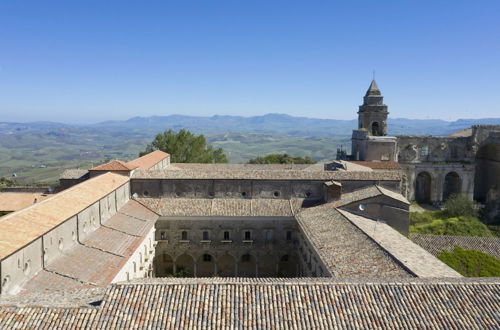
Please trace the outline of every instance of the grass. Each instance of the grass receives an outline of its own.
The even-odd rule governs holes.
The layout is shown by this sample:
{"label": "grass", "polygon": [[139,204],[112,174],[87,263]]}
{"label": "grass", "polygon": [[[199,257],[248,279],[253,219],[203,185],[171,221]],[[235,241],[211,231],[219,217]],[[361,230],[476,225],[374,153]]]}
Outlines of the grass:
{"label": "grass", "polygon": [[455,245],[453,252],[444,251],[438,255],[438,258],[449,266],[454,269],[462,275],[468,277],[500,277],[500,260],[488,254],[475,250],[467,250]]}

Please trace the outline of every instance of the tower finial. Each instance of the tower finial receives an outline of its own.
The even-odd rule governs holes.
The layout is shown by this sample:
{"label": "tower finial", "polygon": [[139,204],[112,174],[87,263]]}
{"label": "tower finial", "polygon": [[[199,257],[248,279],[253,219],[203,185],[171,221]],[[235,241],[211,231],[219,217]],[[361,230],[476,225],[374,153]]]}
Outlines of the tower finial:
{"label": "tower finial", "polygon": [[373,68],[373,76],[372,80],[375,80],[375,71]]}

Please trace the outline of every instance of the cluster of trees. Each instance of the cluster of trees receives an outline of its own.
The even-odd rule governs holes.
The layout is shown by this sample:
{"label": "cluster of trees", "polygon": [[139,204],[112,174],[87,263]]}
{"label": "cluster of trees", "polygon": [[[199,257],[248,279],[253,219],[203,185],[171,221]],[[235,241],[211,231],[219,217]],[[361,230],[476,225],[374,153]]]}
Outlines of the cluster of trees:
{"label": "cluster of trees", "polygon": [[2,177],[0,177],[0,189],[4,187],[18,186],[17,185],[19,184],[16,181],[8,178]]}
{"label": "cluster of trees", "polygon": [[[228,160],[222,148],[217,148],[207,145],[206,138],[202,135],[196,135],[185,129],[183,129],[178,132],[172,130],[168,130],[162,133],[157,134],[153,141],[147,145],[145,150],[139,154],[141,156],[156,150],[160,150],[170,154],[172,163],[227,163]],[[247,163],[252,164],[313,164],[317,163],[309,157],[294,157],[287,154],[270,154],[265,156],[252,159]]]}
{"label": "cluster of trees", "polygon": [[316,162],[309,157],[294,157],[289,155],[285,153],[286,154],[270,154],[265,156],[252,159],[247,163],[251,164],[315,164]]}
{"label": "cluster of trees", "polygon": [[140,156],[156,150],[160,150],[169,153],[171,157],[171,162],[178,163],[227,163],[228,161],[226,156],[222,148],[217,148],[217,149],[207,145],[204,135],[199,135],[197,136],[187,130],[183,129],[176,133],[172,130],[168,130],[162,133],[156,135],[155,139],[146,147],[145,151],[140,153]]}

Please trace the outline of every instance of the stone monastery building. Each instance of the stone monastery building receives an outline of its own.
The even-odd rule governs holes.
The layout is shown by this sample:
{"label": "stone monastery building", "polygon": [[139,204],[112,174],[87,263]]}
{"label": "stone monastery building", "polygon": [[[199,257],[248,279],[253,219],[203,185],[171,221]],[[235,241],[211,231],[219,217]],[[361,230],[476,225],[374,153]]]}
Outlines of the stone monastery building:
{"label": "stone monastery building", "polygon": [[[408,239],[408,201],[411,173],[427,168],[432,183],[440,169],[451,168],[460,176],[460,188],[469,186],[467,167],[443,162],[424,163],[419,138],[387,137],[387,110],[374,81],[360,109],[360,127],[353,134],[353,150],[357,161],[335,161],[311,165],[191,164],[174,164],[167,153],[156,151],[129,162],[115,160],[86,172],[70,171],[61,178],[62,191],[30,206],[0,218],[0,328],[99,328],[205,328],[323,328],[494,328],[499,326],[500,284],[497,279],[466,279],[425,250]],[[483,128],[477,127],[471,132],[480,149],[486,146],[484,167],[490,168],[489,144]],[[400,155],[410,145],[417,145],[415,158]]]}

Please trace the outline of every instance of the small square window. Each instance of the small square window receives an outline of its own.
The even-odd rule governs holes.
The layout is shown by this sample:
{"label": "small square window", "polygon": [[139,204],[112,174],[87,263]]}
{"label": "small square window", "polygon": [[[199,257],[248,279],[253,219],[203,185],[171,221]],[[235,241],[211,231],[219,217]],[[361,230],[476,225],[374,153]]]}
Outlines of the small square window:
{"label": "small square window", "polygon": [[208,254],[204,254],[203,257],[203,261],[206,262],[211,262],[212,260],[212,256]]}
{"label": "small square window", "polygon": [[244,262],[250,262],[251,260],[251,255],[247,254],[243,255],[242,254],[241,261]]}
{"label": "small square window", "polygon": [[188,232],[186,231],[182,231],[181,235],[181,239],[184,240],[188,240]]}

